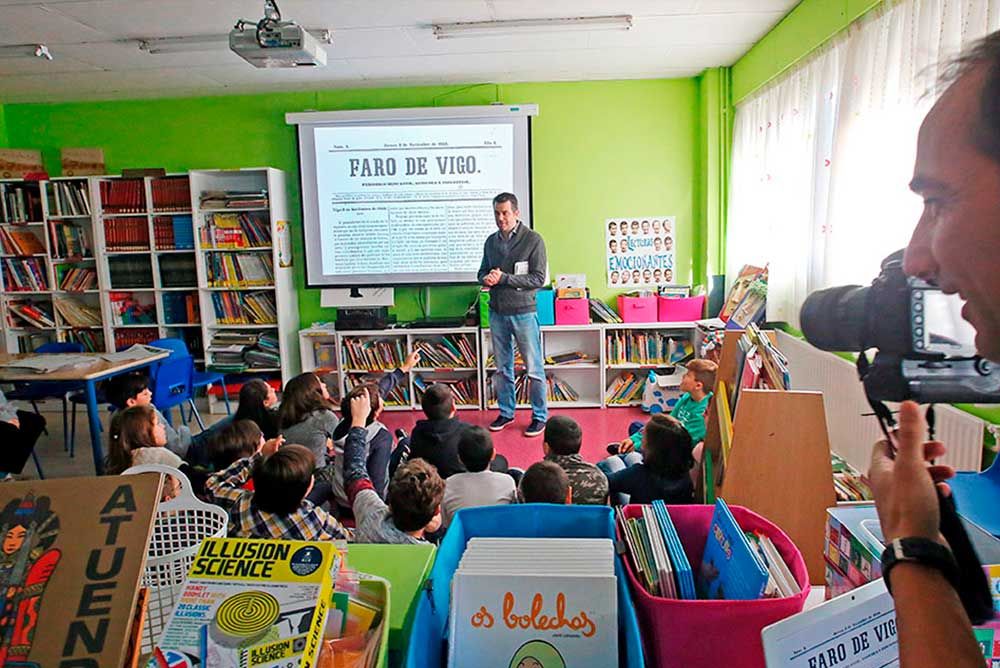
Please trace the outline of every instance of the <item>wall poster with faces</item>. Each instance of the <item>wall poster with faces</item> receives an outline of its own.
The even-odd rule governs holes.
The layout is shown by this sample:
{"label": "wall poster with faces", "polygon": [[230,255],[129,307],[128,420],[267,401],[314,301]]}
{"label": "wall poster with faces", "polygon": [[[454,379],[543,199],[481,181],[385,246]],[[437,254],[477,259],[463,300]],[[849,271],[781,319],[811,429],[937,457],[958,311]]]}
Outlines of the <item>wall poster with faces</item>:
{"label": "wall poster with faces", "polygon": [[610,218],[604,221],[607,282],[609,287],[628,289],[652,289],[661,285],[674,284],[675,258],[675,216],[655,216],[634,216]]}

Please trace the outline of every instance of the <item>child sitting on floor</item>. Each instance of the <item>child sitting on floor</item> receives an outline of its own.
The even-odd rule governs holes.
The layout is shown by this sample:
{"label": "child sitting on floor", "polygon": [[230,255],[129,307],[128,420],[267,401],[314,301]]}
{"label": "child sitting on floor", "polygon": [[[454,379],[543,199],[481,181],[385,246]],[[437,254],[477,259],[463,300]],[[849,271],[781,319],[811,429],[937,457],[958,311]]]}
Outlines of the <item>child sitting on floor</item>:
{"label": "child sitting on floor", "polygon": [[238,407],[233,417],[233,421],[244,420],[250,420],[257,424],[266,439],[275,438],[279,432],[278,413],[275,409],[277,402],[277,394],[274,388],[267,382],[257,377],[244,383],[240,389]]}
{"label": "child sitting on floor", "polygon": [[365,461],[366,447],[366,427],[371,410],[371,400],[368,392],[363,392],[350,399],[350,428],[344,443],[344,483],[354,514],[357,528],[355,534],[355,542],[404,544],[425,542],[424,536],[437,530],[441,524],[441,503],[446,485],[433,466],[421,459],[412,459],[398,468],[389,484],[385,502],[376,492],[368,475]]}
{"label": "child sitting on floor", "polygon": [[484,428],[470,425],[460,433],[457,446],[458,454],[466,471],[454,474],[445,481],[445,491],[442,503],[442,523],[447,527],[455,513],[462,508],[517,503],[516,485],[510,475],[488,470],[495,456],[495,452],[490,433]]}
{"label": "child sitting on floor", "polygon": [[298,375],[289,380],[285,387],[279,413],[280,432],[288,442],[302,445],[312,453],[317,471],[321,478],[330,479],[333,473],[328,471],[328,455],[332,452],[334,433],[340,421],[334,411],[335,405],[326,386],[317,375],[311,372],[307,372]]}
{"label": "child sitting on floor", "polygon": [[567,474],[559,465],[552,462],[543,460],[532,465],[525,472],[521,480],[518,490],[519,500],[524,503],[572,504],[572,491]]}
{"label": "child sitting on floor", "polygon": [[545,427],[543,447],[544,459],[560,466],[566,473],[573,491],[573,503],[580,505],[606,505],[608,494],[607,478],[596,466],[584,460],[579,453],[582,445],[582,429],[573,419],[566,416],[554,416],[548,420]]}
{"label": "child sitting on floor", "polygon": [[141,373],[135,372],[119,375],[109,380],[106,389],[106,395],[109,402],[118,409],[115,415],[129,408],[136,406],[150,406],[157,416],[165,431],[166,447],[182,459],[187,455],[193,441],[191,431],[186,425],[182,425],[175,429],[167,422],[162,414],[152,403],[152,393],[150,389],[148,377]]}
{"label": "child sitting on floor", "polygon": [[658,498],[669,504],[693,503],[694,489],[689,472],[694,464],[691,435],[679,421],[669,415],[657,414],[652,417],[643,430],[642,451],[644,456],[630,466],[620,456],[612,456],[598,463],[598,467],[606,473],[612,501],[620,506],[629,503],[647,504]]}
{"label": "child sitting on floor", "polygon": [[[271,439],[251,456],[239,460],[226,469],[210,477],[206,485],[214,502],[227,510],[229,514],[228,536],[233,537],[316,541],[347,538],[348,534],[330,514],[306,499],[314,484],[313,475],[315,461],[310,450],[300,445],[279,446],[278,439]],[[251,479],[253,483],[253,492],[244,488]]]}

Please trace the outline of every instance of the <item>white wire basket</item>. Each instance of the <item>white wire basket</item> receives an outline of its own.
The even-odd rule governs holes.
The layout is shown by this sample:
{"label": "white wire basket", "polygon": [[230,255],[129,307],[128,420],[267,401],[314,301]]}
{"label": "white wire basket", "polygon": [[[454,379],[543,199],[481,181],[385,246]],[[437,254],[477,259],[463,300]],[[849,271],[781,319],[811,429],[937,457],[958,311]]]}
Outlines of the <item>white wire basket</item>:
{"label": "white wire basket", "polygon": [[211,537],[226,537],[228,516],[222,508],[199,501],[192,492],[190,482],[184,473],[169,466],[151,464],[130,467],[122,475],[152,472],[172,476],[180,482],[180,489],[177,497],[159,503],[142,579],[142,586],[149,589],[147,613],[142,635],[141,653],[147,654],[152,652],[173,611],[177,596],[185,580],[188,570],[202,540]]}

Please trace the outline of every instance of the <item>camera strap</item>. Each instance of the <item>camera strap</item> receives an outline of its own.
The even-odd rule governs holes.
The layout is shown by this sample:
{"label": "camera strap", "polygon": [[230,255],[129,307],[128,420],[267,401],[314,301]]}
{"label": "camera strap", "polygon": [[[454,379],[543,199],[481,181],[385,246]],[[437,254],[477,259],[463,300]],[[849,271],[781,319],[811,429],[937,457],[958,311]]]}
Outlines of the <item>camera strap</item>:
{"label": "camera strap", "polygon": [[[972,624],[979,625],[993,618],[994,612],[992,594],[985,573],[958,512],[953,495],[945,496],[937,489],[939,505],[939,523],[940,531],[950,547],[959,568],[959,576],[956,591]],[[866,393],[866,397],[890,446],[891,455],[895,454],[894,440],[891,435],[896,426],[896,421],[890,410],[883,402],[872,400]],[[929,429],[929,438],[933,441],[935,420],[933,404],[928,405],[926,417]],[[858,365],[860,372],[862,365],[860,360],[866,358],[861,354]]]}

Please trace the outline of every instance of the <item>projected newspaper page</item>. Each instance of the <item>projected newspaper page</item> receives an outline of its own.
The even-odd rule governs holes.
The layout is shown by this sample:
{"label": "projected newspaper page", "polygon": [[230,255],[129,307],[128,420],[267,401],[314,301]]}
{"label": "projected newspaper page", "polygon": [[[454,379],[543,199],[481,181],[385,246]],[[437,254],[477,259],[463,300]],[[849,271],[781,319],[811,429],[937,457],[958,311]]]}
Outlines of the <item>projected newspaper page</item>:
{"label": "projected newspaper page", "polygon": [[514,191],[514,127],[509,123],[488,124],[316,127],[315,148],[323,277],[334,280],[383,282],[390,273],[396,283],[402,280],[418,281],[427,274],[467,281],[478,269],[486,236],[496,230],[491,199],[498,193]]}

